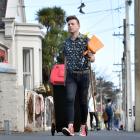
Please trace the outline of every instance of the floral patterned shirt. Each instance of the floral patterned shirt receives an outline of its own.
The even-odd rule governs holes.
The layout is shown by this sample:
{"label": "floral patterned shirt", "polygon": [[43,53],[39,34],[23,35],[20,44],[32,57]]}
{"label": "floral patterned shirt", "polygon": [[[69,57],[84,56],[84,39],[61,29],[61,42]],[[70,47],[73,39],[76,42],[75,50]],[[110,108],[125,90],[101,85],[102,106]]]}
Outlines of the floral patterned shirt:
{"label": "floral patterned shirt", "polygon": [[82,54],[87,50],[87,45],[88,39],[85,35],[81,34],[79,34],[79,36],[74,40],[73,40],[70,38],[66,39],[66,41],[64,43],[64,55],[66,59],[66,69],[70,71],[79,71],[89,69],[89,61],[87,57]]}

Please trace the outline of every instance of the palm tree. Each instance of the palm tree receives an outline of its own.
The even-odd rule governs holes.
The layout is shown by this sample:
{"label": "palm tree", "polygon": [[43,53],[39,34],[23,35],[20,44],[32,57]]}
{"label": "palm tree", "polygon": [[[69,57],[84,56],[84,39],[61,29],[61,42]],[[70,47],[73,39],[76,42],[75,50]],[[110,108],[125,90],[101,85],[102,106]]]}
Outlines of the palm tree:
{"label": "palm tree", "polygon": [[43,81],[44,83],[48,82],[50,73],[50,71],[54,63],[56,63],[56,58],[59,58],[58,60],[62,63],[62,59],[60,59],[59,54],[62,52],[62,44],[64,40],[68,35],[68,33],[63,29],[65,24],[65,11],[59,7],[55,7],[51,8],[44,8],[38,11],[37,14],[37,19],[46,29],[46,35],[44,39],[43,38],[42,48],[43,72]]}
{"label": "palm tree", "polygon": [[62,29],[64,27],[65,23],[65,11],[63,10],[59,7],[54,7],[52,8],[44,8],[38,11],[37,14],[37,19],[40,23],[46,27],[47,31],[47,32],[54,28],[57,28]]}

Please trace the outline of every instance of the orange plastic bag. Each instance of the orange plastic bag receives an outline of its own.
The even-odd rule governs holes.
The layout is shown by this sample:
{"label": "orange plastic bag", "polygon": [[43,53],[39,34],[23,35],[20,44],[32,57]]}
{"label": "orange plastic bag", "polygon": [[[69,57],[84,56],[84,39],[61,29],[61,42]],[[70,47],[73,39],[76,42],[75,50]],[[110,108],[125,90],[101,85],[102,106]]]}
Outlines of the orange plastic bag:
{"label": "orange plastic bag", "polygon": [[[88,44],[88,50],[95,54],[96,52],[104,46],[102,42],[94,35],[93,35],[89,41]],[[88,51],[87,50],[84,54],[84,55],[87,54]]]}

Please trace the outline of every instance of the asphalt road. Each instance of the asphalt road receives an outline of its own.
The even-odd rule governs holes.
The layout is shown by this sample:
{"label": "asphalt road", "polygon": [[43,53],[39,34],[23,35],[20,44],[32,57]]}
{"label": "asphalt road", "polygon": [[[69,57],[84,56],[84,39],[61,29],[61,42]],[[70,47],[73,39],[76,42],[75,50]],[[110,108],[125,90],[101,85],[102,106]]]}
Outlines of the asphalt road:
{"label": "asphalt road", "polygon": [[64,136],[63,135],[61,132],[57,133],[55,133],[55,136],[51,136],[51,132],[48,131],[48,132],[25,133],[13,133],[9,135],[6,135],[3,133],[0,134],[0,140],[61,140],[70,139],[77,140],[81,140],[81,137],[82,139],[93,140],[140,140],[140,131],[139,133],[135,132],[126,132],[122,131],[116,132],[118,131],[114,131],[100,130],[102,131],[92,132],[94,131],[89,131],[88,136],[86,137],[82,137],[77,134],[79,133],[74,134],[76,135],[72,137]]}

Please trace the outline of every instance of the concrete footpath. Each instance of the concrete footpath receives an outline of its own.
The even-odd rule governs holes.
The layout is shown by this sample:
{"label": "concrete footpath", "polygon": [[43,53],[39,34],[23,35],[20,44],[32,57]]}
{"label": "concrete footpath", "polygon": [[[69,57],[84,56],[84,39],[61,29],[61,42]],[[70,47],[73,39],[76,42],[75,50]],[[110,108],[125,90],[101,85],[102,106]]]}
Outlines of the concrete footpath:
{"label": "concrete footpath", "polygon": [[[64,136],[61,132],[57,133],[56,131],[55,136],[52,136],[50,131],[46,131],[48,132],[41,132],[25,133],[13,133],[9,135],[3,134],[5,133],[0,133],[0,140],[56,140],[54,139],[61,140],[70,139],[72,138],[74,140],[79,140],[84,137],[82,137],[78,135],[78,133],[75,134],[75,136],[71,137]],[[101,130],[99,131],[94,131],[96,132],[90,131],[88,132],[88,136],[83,138],[89,140],[140,140],[140,131],[139,133],[135,132],[130,132],[118,131],[120,132],[114,131]]]}

